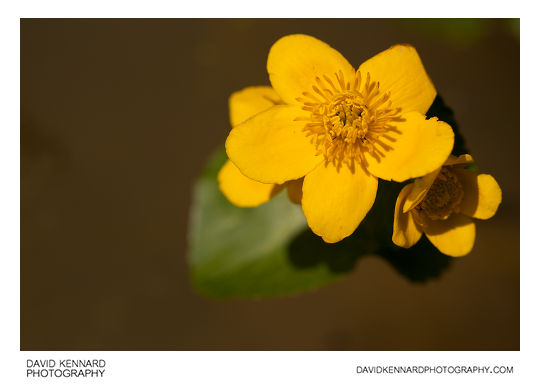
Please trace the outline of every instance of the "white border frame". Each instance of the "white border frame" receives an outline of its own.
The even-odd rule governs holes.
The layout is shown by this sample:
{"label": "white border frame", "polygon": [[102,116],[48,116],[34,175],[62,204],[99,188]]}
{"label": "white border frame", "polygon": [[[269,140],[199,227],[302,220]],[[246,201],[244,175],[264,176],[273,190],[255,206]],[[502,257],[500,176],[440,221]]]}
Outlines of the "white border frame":
{"label": "white border frame", "polygon": [[[2,43],[1,97],[2,115],[0,150],[3,183],[1,219],[2,253],[0,275],[2,298],[2,351],[0,380],[4,382],[26,382],[26,359],[61,358],[104,358],[108,362],[105,379],[82,379],[85,383],[98,382],[201,382],[274,383],[278,380],[345,383],[398,381],[402,383],[463,380],[473,382],[531,382],[539,377],[537,351],[539,340],[538,282],[539,260],[533,221],[538,215],[537,155],[540,141],[537,119],[532,118],[537,109],[538,76],[535,72],[539,62],[537,15],[531,2],[477,2],[458,0],[434,10],[435,1],[385,1],[378,4],[350,0],[334,3],[327,1],[296,2],[277,0],[264,4],[251,1],[194,2],[187,6],[175,1],[98,1],[91,2],[63,1],[21,1],[2,5],[1,39]],[[20,248],[20,103],[20,17],[164,17],[439,17],[522,17],[520,34],[524,48],[521,52],[521,118],[523,129],[520,133],[522,178],[521,183],[521,242],[521,352],[145,352],[19,352]],[[357,375],[356,365],[388,365],[510,365],[514,367],[513,375]],[[30,381],[50,381],[45,378]],[[68,383],[76,380],[62,379]]]}

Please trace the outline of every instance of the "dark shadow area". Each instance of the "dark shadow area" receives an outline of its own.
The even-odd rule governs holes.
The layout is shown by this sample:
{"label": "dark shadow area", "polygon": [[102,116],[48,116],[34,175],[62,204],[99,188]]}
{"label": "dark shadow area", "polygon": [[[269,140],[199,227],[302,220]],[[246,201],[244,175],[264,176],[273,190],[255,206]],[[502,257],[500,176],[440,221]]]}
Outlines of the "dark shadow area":
{"label": "dark shadow area", "polygon": [[413,247],[406,249],[391,245],[386,245],[373,250],[375,239],[363,238],[358,233],[336,244],[327,244],[321,238],[314,234],[310,230],[306,230],[293,240],[289,249],[289,257],[292,264],[299,269],[314,267],[324,263],[331,271],[341,273],[350,272],[356,265],[359,259],[371,255],[381,257],[387,261],[401,274],[411,281],[416,282],[424,282],[431,278],[438,278],[450,266],[452,258],[442,254],[424,237]]}
{"label": "dark shadow area", "polygon": [[458,156],[462,154],[470,153],[467,149],[465,145],[465,140],[462,134],[460,133],[458,124],[455,118],[454,113],[451,108],[446,105],[442,97],[438,94],[435,99],[433,103],[429,109],[426,113],[427,118],[437,117],[438,119],[447,123],[453,128],[455,136],[454,146],[452,152],[453,155]]}
{"label": "dark shadow area", "polygon": [[386,260],[399,272],[405,276],[411,281],[416,282],[423,282],[431,278],[439,278],[450,266],[452,262],[452,258],[441,253],[433,246],[424,235],[419,242],[414,246],[408,249],[402,248],[396,246],[384,248],[377,254]]}
{"label": "dark shadow area", "polygon": [[306,268],[312,268],[322,263],[327,265],[330,270],[334,272],[347,272],[352,270],[361,256],[365,255],[365,249],[354,237],[349,237],[338,243],[332,244],[325,243],[320,237],[316,235],[308,229],[295,238],[292,242],[289,249],[289,257],[292,264],[299,269]]}

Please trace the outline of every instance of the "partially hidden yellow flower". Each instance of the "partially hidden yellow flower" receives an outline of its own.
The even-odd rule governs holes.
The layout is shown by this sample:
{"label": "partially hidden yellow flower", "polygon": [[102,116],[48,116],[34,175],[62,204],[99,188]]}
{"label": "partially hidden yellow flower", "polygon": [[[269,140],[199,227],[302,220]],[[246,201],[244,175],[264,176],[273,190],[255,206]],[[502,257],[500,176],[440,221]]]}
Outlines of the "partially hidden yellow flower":
{"label": "partially hidden yellow flower", "polygon": [[[219,188],[227,199],[233,204],[240,207],[256,207],[268,201],[280,192],[286,186],[288,196],[292,203],[300,204],[302,189],[302,179],[289,181],[283,184],[267,184],[256,181],[244,176],[230,160],[227,160],[219,172],[218,177]],[[232,94],[229,99],[229,115],[232,128],[257,114],[277,105],[284,104],[276,93],[270,86],[255,86],[245,88]]]}
{"label": "partially hidden yellow flower", "polygon": [[226,145],[227,154],[243,175],[262,183],[279,184],[303,178],[301,205],[310,228],[326,242],[337,242],[353,232],[373,205],[379,178],[400,181],[425,175],[439,168],[447,158],[453,146],[454,134],[449,125],[434,118],[426,120],[425,114],[436,96],[436,91],[415,49],[408,45],[396,45],[366,61],[356,71],[341,54],[322,41],[306,35],[290,35],[282,38],[273,45],[268,55],[267,68],[272,86],[284,104],[275,105],[234,127],[227,138]]}
{"label": "partially hidden yellow flower", "polygon": [[495,214],[502,200],[502,193],[497,181],[489,174],[478,174],[465,168],[467,164],[472,163],[474,159],[469,155],[462,155],[458,157],[450,156],[444,166],[404,187],[401,191],[396,202],[394,217],[393,235],[392,239],[395,244],[402,247],[409,248],[418,242],[424,232],[434,246],[447,255],[456,257],[466,255],[472,250],[475,240],[475,224],[472,219],[489,219]]}

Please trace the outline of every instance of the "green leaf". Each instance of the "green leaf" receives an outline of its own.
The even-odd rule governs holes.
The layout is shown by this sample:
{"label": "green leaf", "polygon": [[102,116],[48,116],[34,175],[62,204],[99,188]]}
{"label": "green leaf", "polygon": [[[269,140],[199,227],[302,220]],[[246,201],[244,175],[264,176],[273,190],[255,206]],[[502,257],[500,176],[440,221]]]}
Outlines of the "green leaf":
{"label": "green leaf", "polygon": [[190,264],[192,284],[197,290],[206,295],[217,298],[240,297],[259,297],[281,295],[308,290],[333,280],[343,273],[331,270],[323,264],[305,268],[297,268],[290,259],[290,246],[294,238],[306,231],[307,225],[300,207],[289,202],[286,193],[281,193],[270,201],[256,208],[239,208],[229,203],[221,193],[217,184],[217,173],[227,158],[223,150],[219,150],[212,158],[196,185],[190,227],[188,260]]}

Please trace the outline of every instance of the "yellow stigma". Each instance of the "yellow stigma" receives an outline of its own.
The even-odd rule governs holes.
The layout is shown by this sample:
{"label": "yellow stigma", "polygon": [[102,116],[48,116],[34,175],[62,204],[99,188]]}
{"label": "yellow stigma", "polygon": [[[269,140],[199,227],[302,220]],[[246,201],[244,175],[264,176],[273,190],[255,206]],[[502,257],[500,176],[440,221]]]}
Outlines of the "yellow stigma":
{"label": "yellow stigma", "polygon": [[462,200],[464,193],[463,188],[456,175],[449,167],[443,167],[432,185],[423,201],[415,208],[418,214],[423,215],[432,220],[445,220],[453,213],[457,211]]}
{"label": "yellow stigma", "polygon": [[363,86],[360,71],[356,72],[354,83],[346,82],[341,71],[335,74],[336,81],[326,76],[315,78],[316,84],[312,86],[313,92],[303,92],[303,96],[296,99],[303,104],[303,109],[312,113],[309,118],[297,118],[297,120],[308,120],[304,129],[317,149],[317,154],[324,156],[326,161],[340,167],[343,162],[353,169],[355,162],[366,166],[364,155],[366,151],[378,159],[384,155],[381,149],[385,151],[392,148],[380,140],[384,138],[390,142],[394,141],[387,133],[392,132],[400,133],[392,123],[404,120],[399,116],[401,108],[393,108],[390,99],[390,93],[381,94],[379,90],[379,83],[373,82],[368,72]]}

